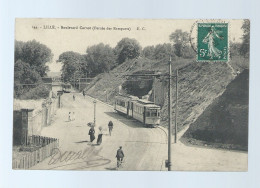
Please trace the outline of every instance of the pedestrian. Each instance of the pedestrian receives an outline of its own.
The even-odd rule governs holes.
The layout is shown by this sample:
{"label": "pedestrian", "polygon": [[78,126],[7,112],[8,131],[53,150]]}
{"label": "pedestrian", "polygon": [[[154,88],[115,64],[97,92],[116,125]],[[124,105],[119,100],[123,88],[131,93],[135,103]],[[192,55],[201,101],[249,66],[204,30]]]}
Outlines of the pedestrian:
{"label": "pedestrian", "polygon": [[85,100],[85,91],[83,89],[83,95]]}
{"label": "pedestrian", "polygon": [[124,157],[124,153],[122,149],[122,147],[121,145],[117,151],[116,157],[117,159],[117,168],[119,168],[120,167]]}
{"label": "pedestrian", "polygon": [[71,112],[69,112],[68,117],[68,121],[71,121]]}
{"label": "pedestrian", "polygon": [[90,142],[94,142],[92,141],[95,140],[95,131],[94,126],[92,126],[89,131],[90,138]]}
{"label": "pedestrian", "polygon": [[75,95],[73,93],[73,101],[75,101]]}
{"label": "pedestrian", "polygon": [[72,115],[72,119],[74,122],[75,118],[75,112],[73,112]]}
{"label": "pedestrian", "polygon": [[103,132],[102,131],[102,127],[99,127],[98,136],[97,143],[99,146],[102,142],[102,138]]}
{"label": "pedestrian", "polygon": [[108,125],[109,131],[110,137],[112,132],[113,126],[113,122],[111,121],[109,121]]}

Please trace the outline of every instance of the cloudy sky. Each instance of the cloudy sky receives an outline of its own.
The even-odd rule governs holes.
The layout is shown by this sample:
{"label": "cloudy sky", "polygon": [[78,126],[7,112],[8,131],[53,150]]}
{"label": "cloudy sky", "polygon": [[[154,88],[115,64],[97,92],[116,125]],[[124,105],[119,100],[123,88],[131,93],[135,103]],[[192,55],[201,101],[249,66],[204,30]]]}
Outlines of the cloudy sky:
{"label": "cloudy sky", "polygon": [[[114,47],[123,37],[134,38],[139,41],[140,45],[144,47],[149,45],[153,45],[165,43],[169,43],[169,35],[177,29],[181,29],[193,34],[191,35],[196,38],[196,21],[205,22],[212,22],[209,20],[175,20],[171,19],[165,20],[146,20],[138,19],[140,20],[128,19],[91,19],[16,19],[16,25],[15,38],[19,41],[27,41],[35,39],[37,41],[47,46],[51,49],[54,56],[52,61],[48,64],[51,71],[56,72],[60,70],[61,64],[56,62],[60,54],[67,51],[72,51],[84,54],[86,51],[87,47],[100,43],[108,44],[112,47]],[[226,20],[229,24],[229,40],[241,41],[242,33],[241,27],[243,20]],[[124,28],[126,30],[120,30],[120,28]],[[53,25],[55,29],[51,29]]]}

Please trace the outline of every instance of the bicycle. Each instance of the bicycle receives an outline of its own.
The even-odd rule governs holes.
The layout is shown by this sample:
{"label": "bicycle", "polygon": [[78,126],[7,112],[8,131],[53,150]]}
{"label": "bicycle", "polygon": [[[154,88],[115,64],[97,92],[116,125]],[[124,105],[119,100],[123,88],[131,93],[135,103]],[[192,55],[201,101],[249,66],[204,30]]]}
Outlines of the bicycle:
{"label": "bicycle", "polygon": [[125,163],[125,158],[120,158],[120,160],[117,160],[117,168],[115,169],[120,170],[118,169],[123,168],[123,164]]}

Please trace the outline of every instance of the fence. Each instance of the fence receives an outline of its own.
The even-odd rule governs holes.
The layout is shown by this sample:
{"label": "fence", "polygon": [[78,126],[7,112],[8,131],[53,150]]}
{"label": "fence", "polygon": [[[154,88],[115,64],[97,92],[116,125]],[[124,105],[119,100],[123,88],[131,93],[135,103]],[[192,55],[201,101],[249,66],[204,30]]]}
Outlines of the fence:
{"label": "fence", "polygon": [[[34,135],[29,137],[28,138],[26,144],[28,146],[35,146],[36,150],[29,153],[19,159],[13,159],[12,165],[13,169],[28,169],[47,158],[50,156],[53,149],[58,147],[59,145],[59,140],[55,138],[43,137]],[[36,147],[38,146],[39,148]]]}

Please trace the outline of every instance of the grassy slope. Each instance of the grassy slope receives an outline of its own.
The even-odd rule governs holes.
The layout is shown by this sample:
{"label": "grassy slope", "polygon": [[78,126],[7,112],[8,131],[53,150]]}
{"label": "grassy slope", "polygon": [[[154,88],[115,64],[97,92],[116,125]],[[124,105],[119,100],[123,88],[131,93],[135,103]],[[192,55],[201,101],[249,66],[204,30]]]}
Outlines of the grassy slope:
{"label": "grassy slope", "polygon": [[[226,63],[198,63],[200,62],[194,62],[180,69],[179,68],[178,89],[179,87],[178,94],[178,131],[187,125],[195,121],[200,114],[205,110],[208,105],[212,103],[213,100],[223,92],[228,84],[233,78],[231,70]],[[164,103],[162,110],[162,125],[167,126],[168,122],[168,105],[167,90],[164,94],[165,98]],[[175,83],[174,81],[173,104],[173,113],[175,113]],[[174,120],[173,118],[173,123],[175,123]]]}
{"label": "grassy slope", "polygon": [[248,144],[248,83],[249,74],[248,70],[244,70],[241,74],[234,79],[227,87],[226,91],[219,97],[214,100],[214,101],[194,123],[193,123],[183,137],[187,137],[189,142],[197,144],[201,144],[201,142],[197,142],[197,140],[205,141],[208,145],[214,143],[216,147],[218,142],[220,147],[228,148],[232,148],[236,149],[247,150]]}

